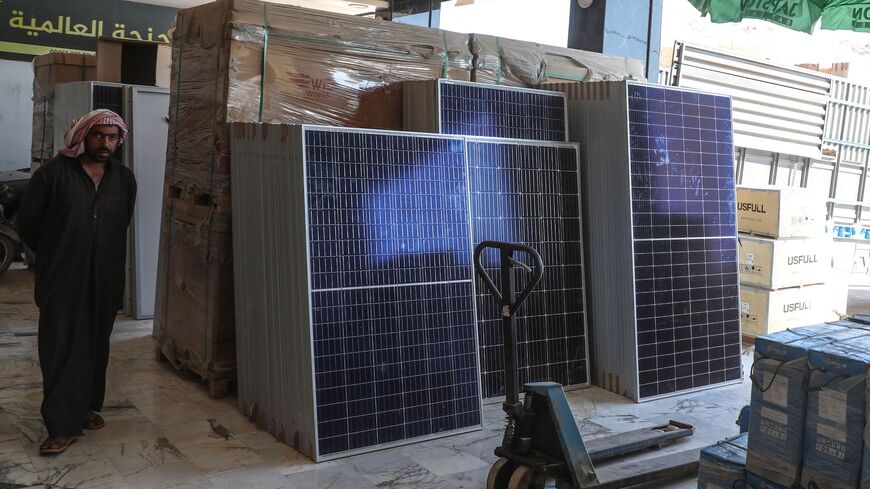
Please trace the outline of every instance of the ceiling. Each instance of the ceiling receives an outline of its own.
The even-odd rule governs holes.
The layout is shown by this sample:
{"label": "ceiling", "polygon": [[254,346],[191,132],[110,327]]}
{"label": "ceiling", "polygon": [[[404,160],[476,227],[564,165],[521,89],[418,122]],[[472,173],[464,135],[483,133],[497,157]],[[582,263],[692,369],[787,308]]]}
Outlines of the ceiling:
{"label": "ceiling", "polygon": [[[389,0],[267,0],[273,3],[277,3],[298,6],[308,8],[352,15],[372,13],[377,9],[384,9],[389,8]],[[142,3],[180,8],[186,8],[211,2],[209,0],[130,0]]]}

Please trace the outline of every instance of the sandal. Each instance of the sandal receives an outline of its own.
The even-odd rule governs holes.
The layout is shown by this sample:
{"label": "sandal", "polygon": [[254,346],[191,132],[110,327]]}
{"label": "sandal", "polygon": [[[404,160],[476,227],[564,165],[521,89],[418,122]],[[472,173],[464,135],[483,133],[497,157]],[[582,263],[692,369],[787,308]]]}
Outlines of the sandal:
{"label": "sandal", "polygon": [[49,438],[41,444],[39,451],[41,455],[50,455],[59,454],[65,451],[77,439],[74,437],[60,437]]}
{"label": "sandal", "polygon": [[97,430],[102,428],[105,426],[105,422],[103,418],[99,415],[93,411],[89,411],[87,419],[83,426],[83,429],[88,430]]}

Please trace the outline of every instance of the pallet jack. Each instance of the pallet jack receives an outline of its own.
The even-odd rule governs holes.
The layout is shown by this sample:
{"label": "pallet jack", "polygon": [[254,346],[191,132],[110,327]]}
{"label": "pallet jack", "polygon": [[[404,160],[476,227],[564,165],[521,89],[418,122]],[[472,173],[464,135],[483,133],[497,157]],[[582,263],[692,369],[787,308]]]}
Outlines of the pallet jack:
{"label": "pallet jack", "polygon": [[[698,470],[700,449],[687,450],[679,453],[606,467],[599,476],[592,464],[649,448],[658,448],[695,433],[692,425],[671,420],[665,425],[628,432],[584,442],[571,412],[561,384],[550,382],[525,383],[523,390],[524,398],[520,403],[517,364],[517,334],[515,315],[543,276],[544,265],[540,256],[533,248],[524,245],[495,241],[485,241],[474,247],[474,269],[498,303],[501,311],[504,341],[505,400],[502,405],[506,415],[506,424],[502,444],[494,450],[499,458],[489,471],[486,489],[542,489],[548,480],[555,480],[557,489],[609,489],[624,488],[693,474]],[[481,262],[481,255],[489,247],[500,252],[500,287],[496,287]],[[516,269],[532,274],[525,280],[527,286],[516,296]],[[525,253],[533,263],[529,265],[514,258],[514,252]]]}

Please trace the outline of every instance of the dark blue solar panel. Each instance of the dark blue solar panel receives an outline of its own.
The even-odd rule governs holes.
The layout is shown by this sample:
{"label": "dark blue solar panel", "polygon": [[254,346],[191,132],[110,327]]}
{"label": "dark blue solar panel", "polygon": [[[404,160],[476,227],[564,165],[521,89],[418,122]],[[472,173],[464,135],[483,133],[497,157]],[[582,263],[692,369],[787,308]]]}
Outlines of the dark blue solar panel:
{"label": "dark blue solar panel", "polygon": [[462,140],[377,133],[308,130],[305,134],[314,349],[319,455],[328,455],[477,426],[481,424],[469,225],[464,146]]}
{"label": "dark blue solar panel", "polygon": [[313,292],[312,296],[314,323],[315,374],[319,448],[321,456],[481,425],[471,281],[465,282]]}
{"label": "dark blue solar panel", "polygon": [[634,249],[640,397],[647,398],[739,379],[741,375],[739,319],[734,166],[730,98],[668,88],[629,85],[629,121]]}
{"label": "dark blue solar panel", "polygon": [[461,280],[470,279],[470,256],[468,246],[468,212],[464,153],[462,140],[428,137],[414,137],[352,132],[308,131],[306,135],[310,248],[312,288],[316,290],[346,287],[358,287]]}
{"label": "dark blue solar panel", "polygon": [[566,130],[565,98],[563,93],[495,86],[486,84],[462,83],[440,80],[440,101],[441,133],[448,134],[467,135],[550,141],[566,141]]}
{"label": "dark blue solar panel", "polygon": [[[581,230],[576,147],[493,142],[468,142],[468,156],[473,240],[476,244],[487,239],[522,243],[533,247],[540,253],[545,265],[544,278],[517,314],[520,383],[551,380],[568,386],[588,383],[584,305]],[[499,308],[482,283],[478,282],[477,310],[479,322],[480,353],[483,397],[504,396],[503,340]],[[499,279],[497,252],[492,251],[484,257],[484,265],[497,284]],[[520,279],[518,289],[525,285]]]}

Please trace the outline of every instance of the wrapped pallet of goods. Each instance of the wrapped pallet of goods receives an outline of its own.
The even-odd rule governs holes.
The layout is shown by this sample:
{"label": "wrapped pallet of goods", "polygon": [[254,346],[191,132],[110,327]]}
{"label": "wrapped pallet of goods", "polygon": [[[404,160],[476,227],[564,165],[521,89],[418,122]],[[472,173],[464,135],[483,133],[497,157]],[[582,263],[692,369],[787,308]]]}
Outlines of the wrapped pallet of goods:
{"label": "wrapped pallet of goods", "polygon": [[473,81],[485,83],[524,87],[539,87],[544,84],[557,82],[616,81],[628,78],[644,80],[643,63],[638,60],[588,51],[583,51],[479,34],[471,34],[470,40],[474,61]]}
{"label": "wrapped pallet of goods", "polygon": [[229,122],[310,123],[400,130],[402,123],[400,83],[407,80],[442,78],[471,80],[472,60],[467,35],[250,0],[223,0],[179,11],[173,38],[169,135],[157,299],[154,327],[161,353],[177,367],[186,367],[208,380],[211,394],[220,395],[235,375],[235,345],[231,231]]}

